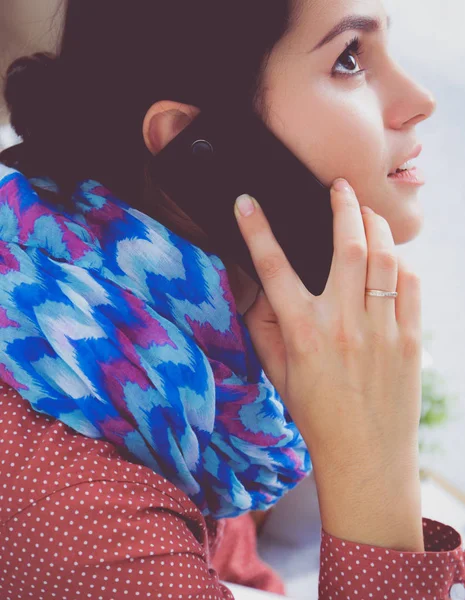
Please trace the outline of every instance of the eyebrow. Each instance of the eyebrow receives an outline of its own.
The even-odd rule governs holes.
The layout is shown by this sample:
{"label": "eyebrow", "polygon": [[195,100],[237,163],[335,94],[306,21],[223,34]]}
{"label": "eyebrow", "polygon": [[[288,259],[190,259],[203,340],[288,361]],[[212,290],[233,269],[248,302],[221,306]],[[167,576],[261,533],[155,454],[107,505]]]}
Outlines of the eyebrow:
{"label": "eyebrow", "polygon": [[[348,30],[354,30],[363,31],[369,33],[377,32],[382,30],[383,25],[379,19],[370,17],[362,16],[352,15],[344,18],[330,30],[330,31],[309,53],[313,52],[332,41],[337,36]],[[387,16],[387,29],[391,28],[392,21],[390,16]]]}

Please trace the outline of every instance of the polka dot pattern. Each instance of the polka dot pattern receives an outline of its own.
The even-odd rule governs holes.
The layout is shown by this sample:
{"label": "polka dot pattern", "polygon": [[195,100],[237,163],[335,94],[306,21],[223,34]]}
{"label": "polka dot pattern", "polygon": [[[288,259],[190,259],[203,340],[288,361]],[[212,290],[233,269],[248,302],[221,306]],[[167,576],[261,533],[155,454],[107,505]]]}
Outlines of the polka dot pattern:
{"label": "polka dot pattern", "polygon": [[[81,599],[110,600],[127,598],[234,600],[231,593],[219,579],[279,592],[280,581],[254,554],[251,521],[246,514],[240,527],[238,520],[205,520],[197,508],[184,493],[148,468],[126,461],[109,442],[85,438],[62,423],[35,411],[10,386],[0,386],[0,599],[5,600],[77,600]],[[322,531],[319,589],[319,600],[355,598],[449,600],[465,580],[465,559],[460,535],[453,528],[424,518],[425,553],[399,552],[341,540]],[[240,550],[240,543],[248,544],[249,553]]]}
{"label": "polka dot pattern", "polygon": [[212,554],[220,541],[225,539],[223,522],[206,521],[198,509],[184,493],[146,467],[124,461],[109,442],[85,438],[62,423],[32,410],[28,403],[7,386],[0,386],[0,586],[0,599],[5,600],[76,600],[81,599],[110,600],[127,598],[233,600],[232,593],[222,584],[212,562]]}
{"label": "polka dot pattern", "polygon": [[331,536],[322,529],[319,583],[319,600],[353,599],[400,600],[450,600],[452,586],[465,582],[465,557],[460,534],[451,527],[430,519],[423,518],[423,527],[425,552],[404,552],[346,541]]}

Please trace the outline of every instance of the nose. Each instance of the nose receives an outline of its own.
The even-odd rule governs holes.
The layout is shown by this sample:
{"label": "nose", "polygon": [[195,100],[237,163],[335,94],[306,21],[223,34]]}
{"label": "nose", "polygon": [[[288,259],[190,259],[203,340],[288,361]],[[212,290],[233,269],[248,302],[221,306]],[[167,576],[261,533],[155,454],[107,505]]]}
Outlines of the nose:
{"label": "nose", "polygon": [[418,91],[418,100],[419,112],[410,118],[405,124],[411,125],[415,125],[420,122],[429,118],[430,118],[435,111],[437,107],[437,102],[432,92],[426,88],[417,84],[415,84]]}
{"label": "nose", "polygon": [[390,85],[392,97],[391,99],[390,121],[390,126],[398,129],[415,125],[431,117],[437,107],[437,102],[432,92],[417,82],[400,66],[396,65],[395,69],[397,74],[395,82],[391,80]]}

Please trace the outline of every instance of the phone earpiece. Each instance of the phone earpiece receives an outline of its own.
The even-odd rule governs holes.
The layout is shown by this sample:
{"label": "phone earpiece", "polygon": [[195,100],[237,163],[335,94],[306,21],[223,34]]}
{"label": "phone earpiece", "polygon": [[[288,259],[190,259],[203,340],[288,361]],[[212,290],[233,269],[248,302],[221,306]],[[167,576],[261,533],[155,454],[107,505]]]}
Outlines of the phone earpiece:
{"label": "phone earpiece", "polygon": [[212,145],[208,141],[201,139],[203,140],[197,140],[191,145],[192,155],[201,158],[210,157],[214,154],[214,150]]}

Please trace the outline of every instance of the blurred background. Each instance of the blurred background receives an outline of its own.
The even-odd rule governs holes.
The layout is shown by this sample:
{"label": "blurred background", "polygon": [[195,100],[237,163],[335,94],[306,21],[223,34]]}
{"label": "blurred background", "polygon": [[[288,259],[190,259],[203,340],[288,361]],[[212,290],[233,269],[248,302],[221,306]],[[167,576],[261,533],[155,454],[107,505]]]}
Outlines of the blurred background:
{"label": "blurred background", "polygon": [[422,188],[421,195],[425,216],[424,228],[417,239],[397,249],[422,278],[423,325],[426,345],[432,360],[432,369],[424,371],[425,387],[424,403],[433,407],[429,387],[430,380],[437,379],[436,405],[449,411],[446,422],[435,427],[423,427],[422,438],[436,450],[424,453],[423,464],[436,471],[454,483],[465,496],[465,267],[465,187],[462,181],[462,171],[465,160],[465,37],[464,33],[465,7],[463,0],[384,0],[384,4],[393,21],[390,43],[391,54],[419,81],[432,90],[438,102],[437,111],[431,119],[417,126],[418,138],[423,144],[423,151],[417,162],[427,175],[427,184]]}
{"label": "blurred background", "polygon": [[[433,92],[438,102],[437,111],[431,119],[417,126],[417,138],[423,145],[423,151],[416,163],[427,175],[427,184],[420,193],[425,215],[424,227],[417,239],[396,249],[422,279],[424,344],[423,367],[423,411],[421,427],[421,458],[423,485],[423,515],[440,520],[457,528],[465,539],[465,280],[465,186],[461,181],[465,160],[465,0],[383,0],[393,23],[390,38],[390,51],[394,58],[421,83]],[[289,595],[299,598],[308,598],[308,589],[317,589],[319,558],[319,522],[314,481],[310,478],[278,504],[267,524],[260,539],[260,552],[286,580]],[[0,76],[15,57],[39,50],[54,49],[61,24],[60,0],[2,0],[0,19]],[[8,126],[8,114],[0,98],[0,150],[19,141]],[[283,554],[283,545],[290,550]]]}
{"label": "blurred background", "polygon": [[[41,50],[53,50],[59,34],[63,4],[61,0],[2,0],[0,11],[0,74],[2,80],[7,67],[13,60],[19,56]],[[0,126],[8,122],[8,115],[3,100],[3,94],[0,94]],[[0,148],[13,142],[5,129],[0,140]],[[57,18],[53,19],[56,13]]]}

